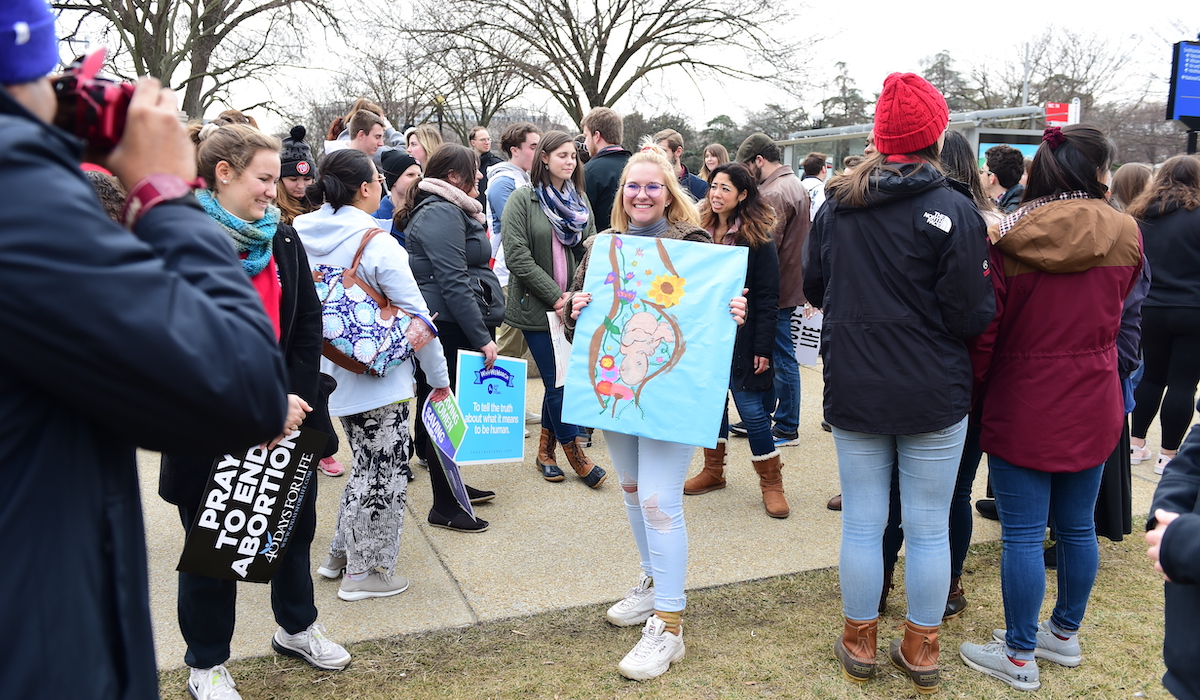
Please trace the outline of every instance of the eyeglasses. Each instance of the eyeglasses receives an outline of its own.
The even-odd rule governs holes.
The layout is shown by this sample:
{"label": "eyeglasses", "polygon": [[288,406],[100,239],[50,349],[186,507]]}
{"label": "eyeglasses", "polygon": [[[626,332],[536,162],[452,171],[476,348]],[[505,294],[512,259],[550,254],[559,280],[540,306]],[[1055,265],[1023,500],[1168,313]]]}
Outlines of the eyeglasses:
{"label": "eyeglasses", "polygon": [[655,199],[661,196],[664,189],[664,185],[652,182],[643,186],[636,183],[628,183],[624,185],[624,190],[625,196],[632,199],[637,197],[644,191],[649,198]]}

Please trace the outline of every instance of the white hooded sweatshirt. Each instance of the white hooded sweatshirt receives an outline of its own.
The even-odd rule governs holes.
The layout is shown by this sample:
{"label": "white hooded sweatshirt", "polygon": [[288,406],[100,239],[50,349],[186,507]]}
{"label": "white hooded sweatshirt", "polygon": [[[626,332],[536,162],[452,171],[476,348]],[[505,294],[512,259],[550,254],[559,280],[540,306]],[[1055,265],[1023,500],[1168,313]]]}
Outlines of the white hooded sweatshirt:
{"label": "white hooded sweatshirt", "polygon": [[[371,215],[353,206],[343,206],[335,212],[327,202],[317,211],[297,217],[293,225],[299,233],[312,268],[321,264],[340,267],[349,267],[365,233],[379,224]],[[336,417],[356,414],[414,397],[414,364],[411,360],[389,370],[385,377],[354,374],[321,357],[321,371],[334,377],[338,385],[329,400],[329,414]],[[409,266],[407,253],[394,237],[388,234],[375,236],[366,248],[358,270],[359,277],[398,307],[412,314],[421,314],[428,318],[430,313]],[[440,340],[435,338],[416,353],[429,382],[434,388],[451,386]]]}

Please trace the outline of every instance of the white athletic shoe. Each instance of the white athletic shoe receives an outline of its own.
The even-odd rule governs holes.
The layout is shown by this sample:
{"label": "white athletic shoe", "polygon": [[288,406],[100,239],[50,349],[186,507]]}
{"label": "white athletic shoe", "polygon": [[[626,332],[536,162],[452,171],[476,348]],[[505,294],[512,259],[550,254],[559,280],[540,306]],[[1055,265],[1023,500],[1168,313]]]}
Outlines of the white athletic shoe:
{"label": "white athletic shoe", "polygon": [[305,630],[295,635],[290,635],[280,626],[272,640],[272,646],[278,653],[302,659],[318,669],[329,670],[343,670],[350,662],[351,656],[344,647],[328,639],[322,624],[314,623]]}
{"label": "white athletic shoe", "polygon": [[634,680],[649,680],[664,674],[670,667],[671,663],[682,659],[686,653],[681,630],[679,635],[665,632],[665,623],[653,614],[648,620],[643,630],[641,639],[619,664],[619,671],[624,677]]}
{"label": "white athletic shoe", "polygon": [[653,579],[643,573],[638,585],[630,589],[622,600],[613,605],[607,612],[607,618],[609,622],[617,626],[632,626],[641,624],[651,617],[654,611],[654,596]]}
{"label": "white athletic shoe", "polygon": [[188,689],[191,695],[197,700],[241,700],[241,696],[235,689],[235,683],[223,665],[218,665],[207,669],[191,668],[188,683]]}

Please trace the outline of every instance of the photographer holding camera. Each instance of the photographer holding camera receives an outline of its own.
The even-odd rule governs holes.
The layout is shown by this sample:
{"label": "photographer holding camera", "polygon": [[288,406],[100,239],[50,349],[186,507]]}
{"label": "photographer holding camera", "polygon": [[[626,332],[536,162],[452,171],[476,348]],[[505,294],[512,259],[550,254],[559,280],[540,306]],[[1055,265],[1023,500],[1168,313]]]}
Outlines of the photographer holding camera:
{"label": "photographer holding camera", "polygon": [[6,0],[0,4],[0,216],[0,266],[6,277],[0,302],[0,532],[4,533],[10,573],[0,584],[0,672],[6,698],[158,698],[158,688],[149,607],[147,561],[134,447],[219,452],[242,450],[280,435],[287,409],[285,371],[273,329],[228,240],[190,194],[196,171],[194,151],[178,118],[175,94],[144,77],[132,92],[119,142],[103,162],[130,192],[122,229],[105,214],[79,167],[81,142],[51,124],[59,104],[49,73],[59,64],[54,19],[44,0]]}

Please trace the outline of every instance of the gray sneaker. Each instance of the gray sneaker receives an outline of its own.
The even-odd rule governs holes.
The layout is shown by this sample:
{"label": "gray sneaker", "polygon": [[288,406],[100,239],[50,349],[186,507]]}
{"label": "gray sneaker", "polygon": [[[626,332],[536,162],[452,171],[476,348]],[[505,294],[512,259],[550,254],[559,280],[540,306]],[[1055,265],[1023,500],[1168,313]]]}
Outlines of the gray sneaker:
{"label": "gray sneaker", "polygon": [[338,597],[347,601],[356,601],[368,598],[385,597],[396,595],[405,591],[409,586],[409,582],[406,577],[399,575],[388,576],[380,572],[371,572],[366,578],[360,581],[355,581],[348,576],[344,576],[338,591]]}
{"label": "gray sneaker", "polygon": [[[1082,656],[1077,634],[1066,640],[1061,639],[1053,633],[1048,622],[1044,621],[1039,624],[1036,636],[1036,646],[1034,652],[1036,658],[1044,659],[1065,667],[1077,667],[1081,664]],[[993,638],[998,641],[1005,642],[1006,629],[993,629]]]}
{"label": "gray sneaker", "polygon": [[960,657],[966,665],[980,672],[997,679],[1019,690],[1026,691],[1035,691],[1040,688],[1039,671],[1036,660],[1027,661],[1024,666],[1018,666],[1009,659],[1005,642],[992,641],[982,645],[970,643],[965,643],[960,646]]}
{"label": "gray sneaker", "polygon": [[346,556],[339,557],[329,554],[323,563],[318,567],[317,572],[322,576],[329,579],[336,579],[341,577],[346,566]]}

